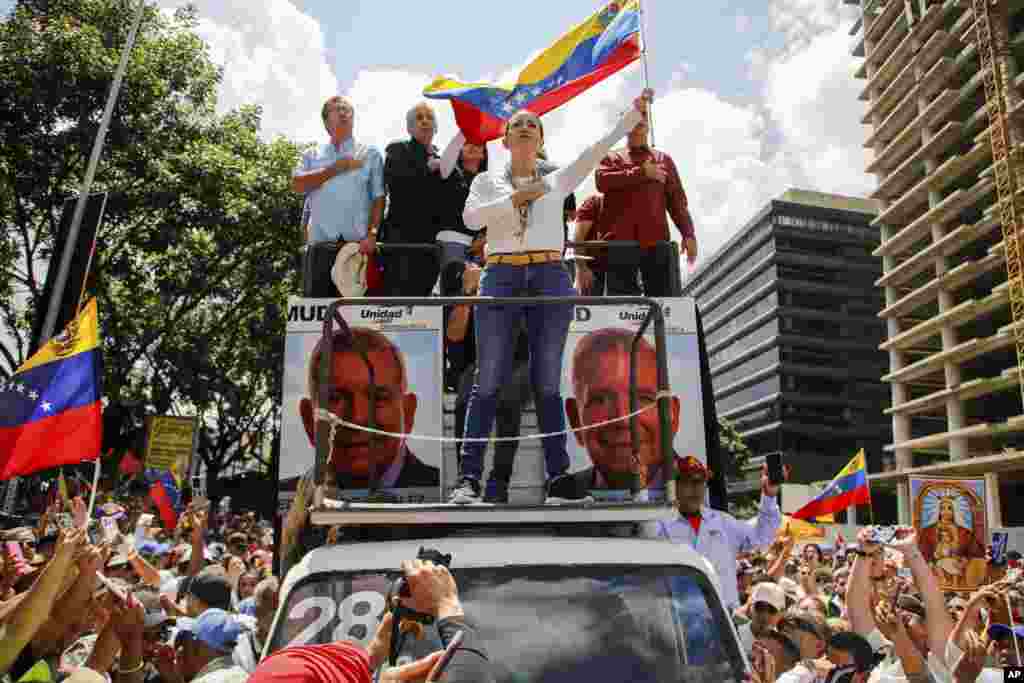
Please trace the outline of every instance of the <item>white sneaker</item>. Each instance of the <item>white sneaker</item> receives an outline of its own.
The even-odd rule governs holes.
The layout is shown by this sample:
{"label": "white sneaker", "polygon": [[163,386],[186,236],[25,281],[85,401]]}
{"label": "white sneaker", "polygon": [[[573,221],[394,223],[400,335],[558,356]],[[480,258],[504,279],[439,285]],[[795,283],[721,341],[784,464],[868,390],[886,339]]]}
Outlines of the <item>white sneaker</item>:
{"label": "white sneaker", "polygon": [[459,480],[458,486],[450,493],[448,502],[451,504],[463,505],[478,504],[482,502],[479,482],[468,477],[464,477]]}

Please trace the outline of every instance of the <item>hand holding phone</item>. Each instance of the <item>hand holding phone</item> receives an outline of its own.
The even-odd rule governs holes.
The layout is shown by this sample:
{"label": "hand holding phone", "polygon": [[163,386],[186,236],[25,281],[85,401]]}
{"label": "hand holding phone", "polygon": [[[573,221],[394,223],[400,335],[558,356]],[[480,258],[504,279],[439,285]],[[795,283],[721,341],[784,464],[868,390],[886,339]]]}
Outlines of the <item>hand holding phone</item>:
{"label": "hand holding phone", "polygon": [[782,459],[782,453],[778,452],[766,454],[765,459],[769,483],[772,486],[778,486],[785,482],[785,474]]}
{"label": "hand holding phone", "polygon": [[464,630],[459,630],[449,642],[442,655],[435,664],[426,680],[429,682],[438,681],[451,662],[454,655],[464,640]]}

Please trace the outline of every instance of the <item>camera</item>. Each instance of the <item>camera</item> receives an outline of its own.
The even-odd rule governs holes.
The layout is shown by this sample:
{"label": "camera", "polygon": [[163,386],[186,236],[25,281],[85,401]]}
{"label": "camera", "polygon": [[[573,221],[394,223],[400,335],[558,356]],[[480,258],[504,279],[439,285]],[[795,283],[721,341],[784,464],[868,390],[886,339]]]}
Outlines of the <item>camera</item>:
{"label": "camera", "polygon": [[870,526],[868,539],[870,543],[882,545],[892,542],[894,540],[896,533],[895,527],[889,526]]}
{"label": "camera", "polygon": [[[401,598],[409,597],[411,593],[406,578],[402,576],[393,581],[386,597],[385,612],[392,612],[391,645],[388,660],[390,666],[395,666],[408,632],[422,632],[422,626],[432,624],[434,620],[434,616],[418,612],[401,604]],[[437,550],[421,547],[415,558],[424,561],[429,561],[435,564],[450,568],[452,558],[451,554],[444,554]]]}

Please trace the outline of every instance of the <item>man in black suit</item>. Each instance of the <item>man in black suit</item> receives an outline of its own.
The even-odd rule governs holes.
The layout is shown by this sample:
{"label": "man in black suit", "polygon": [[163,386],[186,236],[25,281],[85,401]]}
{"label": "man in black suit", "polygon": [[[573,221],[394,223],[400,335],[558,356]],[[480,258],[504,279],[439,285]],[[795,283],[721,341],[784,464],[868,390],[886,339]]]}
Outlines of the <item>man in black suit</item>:
{"label": "man in black suit", "polygon": [[[568,420],[573,429],[592,425],[629,414],[630,349],[636,332],[628,329],[604,328],[590,333],[578,342],[573,355],[571,371],[574,396],[566,399],[565,403]],[[572,474],[561,489],[550,494],[555,497],[571,499],[583,498],[593,489],[629,489],[634,466],[629,420],[621,420],[605,426],[575,432],[576,441],[587,450],[593,466]],[[661,430],[656,406],[657,390],[657,368],[655,348],[645,339],[641,339],[638,346],[636,376],[639,407],[652,406],[637,417],[641,488],[664,489],[663,462],[660,447]],[[674,436],[678,430],[680,405],[678,397],[672,396],[671,429]]]}

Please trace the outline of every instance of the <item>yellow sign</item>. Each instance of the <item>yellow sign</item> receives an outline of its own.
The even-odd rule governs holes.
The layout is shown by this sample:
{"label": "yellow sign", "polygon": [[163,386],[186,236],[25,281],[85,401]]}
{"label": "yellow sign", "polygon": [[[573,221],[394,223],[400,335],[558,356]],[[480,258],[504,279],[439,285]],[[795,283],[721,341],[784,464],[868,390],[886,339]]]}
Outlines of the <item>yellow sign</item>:
{"label": "yellow sign", "polygon": [[814,524],[785,515],[776,536],[780,537],[791,536],[797,541],[812,540],[824,540],[826,536],[824,529],[819,527]]}
{"label": "yellow sign", "polygon": [[191,460],[195,431],[197,426],[195,418],[171,416],[151,416],[147,418],[148,425],[146,446],[144,463],[146,468],[173,472],[179,476],[188,475]]}

